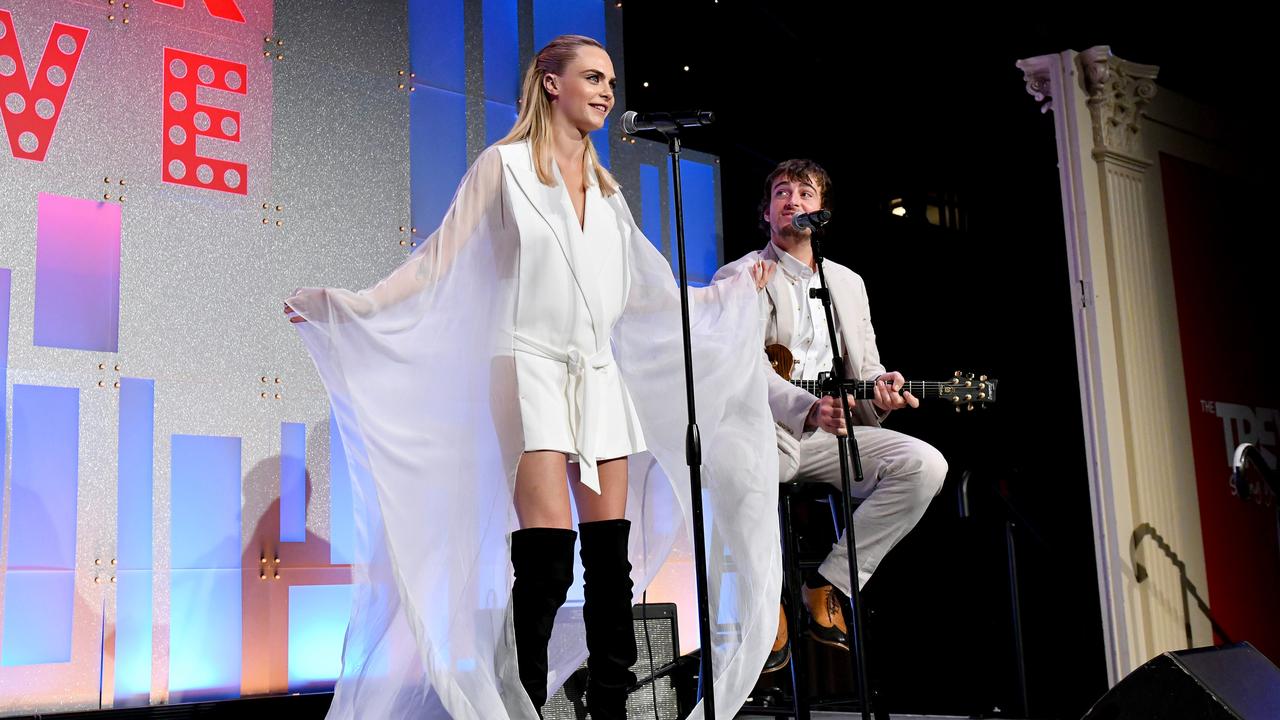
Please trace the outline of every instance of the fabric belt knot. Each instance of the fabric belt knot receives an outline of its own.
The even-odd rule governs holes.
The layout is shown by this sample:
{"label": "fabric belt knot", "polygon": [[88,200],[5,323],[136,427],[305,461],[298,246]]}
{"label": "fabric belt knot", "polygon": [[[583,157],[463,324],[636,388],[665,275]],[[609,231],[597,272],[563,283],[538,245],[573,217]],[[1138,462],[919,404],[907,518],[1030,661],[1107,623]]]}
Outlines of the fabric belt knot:
{"label": "fabric belt knot", "polygon": [[601,490],[598,472],[595,445],[598,423],[599,381],[614,364],[611,348],[607,346],[590,355],[584,355],[578,348],[560,349],[519,333],[513,333],[513,349],[525,352],[566,364],[569,378],[566,390],[566,399],[569,409],[570,430],[573,437],[580,467],[580,481],[599,495]]}

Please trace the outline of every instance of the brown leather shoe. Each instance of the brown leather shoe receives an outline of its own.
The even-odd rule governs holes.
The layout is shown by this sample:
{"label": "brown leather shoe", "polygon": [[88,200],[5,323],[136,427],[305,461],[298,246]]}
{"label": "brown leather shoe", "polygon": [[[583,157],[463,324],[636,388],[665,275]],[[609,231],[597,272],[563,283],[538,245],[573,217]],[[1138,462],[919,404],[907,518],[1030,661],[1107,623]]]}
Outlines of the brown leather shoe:
{"label": "brown leather shoe", "polygon": [[809,633],[815,641],[849,651],[848,632],[841,605],[839,592],[832,584],[814,590],[806,585],[802,589],[803,602],[810,614]]}
{"label": "brown leather shoe", "polygon": [[787,620],[782,604],[779,604],[779,622],[774,644],[761,673],[766,674],[782,669],[789,663],[790,655]]}

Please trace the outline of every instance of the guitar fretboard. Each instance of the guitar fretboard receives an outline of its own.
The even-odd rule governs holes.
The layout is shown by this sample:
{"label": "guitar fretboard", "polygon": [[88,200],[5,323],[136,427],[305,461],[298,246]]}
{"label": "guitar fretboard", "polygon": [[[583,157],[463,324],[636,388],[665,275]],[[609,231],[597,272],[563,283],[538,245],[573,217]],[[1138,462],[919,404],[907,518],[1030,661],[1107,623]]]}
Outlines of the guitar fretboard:
{"label": "guitar fretboard", "polygon": [[[902,391],[909,392],[918,399],[941,398],[950,398],[956,395],[972,394],[975,398],[981,391],[977,384],[966,387],[963,382],[959,383],[949,380],[943,382],[921,381],[908,381],[902,386]],[[855,390],[850,393],[855,399],[866,400],[875,398],[874,381],[863,380],[856,383]],[[793,384],[815,395],[821,396],[824,392],[822,381],[791,380]]]}

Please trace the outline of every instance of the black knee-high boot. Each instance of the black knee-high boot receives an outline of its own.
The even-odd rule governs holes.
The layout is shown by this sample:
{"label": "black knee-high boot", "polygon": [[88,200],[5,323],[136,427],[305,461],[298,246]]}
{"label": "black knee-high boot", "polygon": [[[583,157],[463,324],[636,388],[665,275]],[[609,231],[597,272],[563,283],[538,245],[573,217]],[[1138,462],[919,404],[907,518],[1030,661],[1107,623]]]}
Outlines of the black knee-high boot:
{"label": "black knee-high boot", "polygon": [[547,698],[548,646],[556,613],[565,600],[573,579],[573,552],[577,534],[571,530],[555,528],[528,528],[512,532],[511,555],[515,578],[512,590],[512,607],[519,675],[527,694],[540,715]]}
{"label": "black knee-high boot", "polygon": [[584,599],[583,614],[588,652],[587,706],[593,720],[625,720],[627,689],[637,681],[630,669],[636,662],[637,656],[632,611],[632,583],[627,552],[630,520],[610,520],[580,524],[581,552],[584,568]]}

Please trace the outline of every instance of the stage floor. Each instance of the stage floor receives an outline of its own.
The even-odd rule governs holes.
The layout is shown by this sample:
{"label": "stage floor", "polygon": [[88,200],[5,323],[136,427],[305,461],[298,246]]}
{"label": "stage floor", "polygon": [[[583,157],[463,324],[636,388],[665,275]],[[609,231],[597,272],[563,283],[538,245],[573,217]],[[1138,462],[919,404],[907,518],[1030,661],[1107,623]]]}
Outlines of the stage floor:
{"label": "stage floor", "polygon": [[[896,714],[891,713],[888,717],[892,720],[968,720],[968,716]],[[860,718],[860,713],[840,712],[814,711],[810,714],[813,720],[842,720]],[[737,720],[773,720],[775,716],[760,715],[745,713],[736,716]]]}

